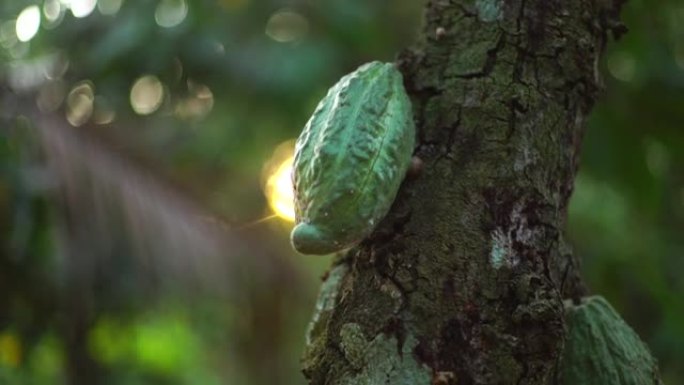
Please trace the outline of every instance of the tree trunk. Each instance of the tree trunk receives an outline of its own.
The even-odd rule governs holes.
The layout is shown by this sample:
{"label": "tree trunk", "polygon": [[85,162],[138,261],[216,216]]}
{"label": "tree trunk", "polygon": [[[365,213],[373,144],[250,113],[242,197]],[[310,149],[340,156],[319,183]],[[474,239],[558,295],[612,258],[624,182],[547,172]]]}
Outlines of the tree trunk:
{"label": "tree trunk", "polygon": [[562,237],[585,122],[601,86],[596,66],[609,32],[622,33],[617,17],[622,0],[431,0],[427,3],[422,41],[401,55],[400,64],[413,105],[419,135],[416,153],[425,163],[420,177],[405,182],[391,212],[369,239],[337,260],[325,280],[307,338],[303,371],[312,384],[546,384],[553,382],[564,340],[563,299],[583,295],[576,264]]}

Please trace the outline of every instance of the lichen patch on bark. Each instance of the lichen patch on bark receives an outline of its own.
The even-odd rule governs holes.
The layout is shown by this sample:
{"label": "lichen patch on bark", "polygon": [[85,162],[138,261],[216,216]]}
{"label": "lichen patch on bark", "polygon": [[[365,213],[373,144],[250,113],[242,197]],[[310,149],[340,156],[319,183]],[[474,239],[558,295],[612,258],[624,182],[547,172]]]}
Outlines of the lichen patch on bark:
{"label": "lichen patch on bark", "polygon": [[347,360],[356,372],[340,383],[344,384],[357,385],[395,384],[400,385],[429,385],[431,381],[431,373],[428,367],[417,362],[413,355],[412,351],[417,344],[417,340],[410,334],[401,345],[395,336],[387,336],[383,334],[378,334],[370,342],[366,338],[360,325],[353,323],[343,324],[340,332],[341,340],[341,348]]}
{"label": "lichen patch on bark", "polygon": [[485,22],[490,22],[498,20],[502,18],[503,14],[503,10],[502,8],[503,4],[503,0],[477,0],[475,3],[480,19]]}

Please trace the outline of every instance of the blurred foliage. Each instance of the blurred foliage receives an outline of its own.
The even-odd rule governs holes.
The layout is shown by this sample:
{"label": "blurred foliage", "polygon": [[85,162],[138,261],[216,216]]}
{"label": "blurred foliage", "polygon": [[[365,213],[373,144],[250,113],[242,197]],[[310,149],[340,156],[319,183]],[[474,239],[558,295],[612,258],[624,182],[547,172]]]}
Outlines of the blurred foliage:
{"label": "blurred foliage", "polygon": [[649,345],[660,361],[664,382],[668,384],[684,383],[684,280],[679,273],[684,270],[684,107],[684,3],[677,1],[650,2],[642,0],[629,0],[622,17],[630,31],[621,40],[610,44],[602,68],[606,82],[606,91],[593,112],[585,137],[580,171],[569,211],[569,232],[576,251],[582,256],[584,276],[592,291],[604,294]]}
{"label": "blurred foliage", "polygon": [[[166,185],[202,202],[210,212],[236,227],[270,215],[262,190],[262,169],[280,143],[294,138],[329,85],[362,62],[391,59],[417,36],[422,2],[346,0],[303,1],[259,0],[6,0],[0,3],[0,294],[0,384],[303,384],[298,365],[305,327],[313,305],[318,279],[328,261],[294,256],[287,242],[287,224],[274,220],[260,223],[262,242],[278,252],[272,264],[258,264],[247,254],[232,283],[239,292],[194,287],[192,281],[178,280],[161,269],[140,268],[148,264],[175,263],[173,258],[148,260],[137,256],[137,243],[120,230],[123,219],[89,243],[79,239],[74,223],[85,217],[119,213],[117,204],[86,206],[75,212],[61,196],[59,172],[48,162],[30,111],[37,108],[44,116],[69,122],[77,133],[94,137],[106,148]],[[584,275],[593,291],[605,295],[654,350],[667,384],[684,383],[684,280],[679,276],[684,266],[684,5],[679,0],[630,0],[623,15],[630,32],[620,41],[611,43],[602,66],[607,90],[594,111],[585,137],[581,167],[569,213],[569,236],[583,259]],[[33,31],[36,9],[41,24]],[[79,187],[95,189],[92,179]],[[153,195],[147,199],[167,202]]]}

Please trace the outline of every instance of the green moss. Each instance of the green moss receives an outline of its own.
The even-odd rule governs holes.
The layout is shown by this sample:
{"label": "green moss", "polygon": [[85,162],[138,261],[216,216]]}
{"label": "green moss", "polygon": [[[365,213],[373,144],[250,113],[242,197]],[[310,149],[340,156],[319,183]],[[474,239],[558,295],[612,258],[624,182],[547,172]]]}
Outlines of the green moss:
{"label": "green moss", "polygon": [[399,385],[418,385],[431,383],[431,372],[428,367],[417,362],[412,353],[418,342],[413,335],[409,335],[400,347],[396,337],[379,334],[371,341],[367,340],[359,324],[353,323],[344,324],[340,331],[341,342],[340,347],[351,366],[356,372],[342,380],[341,384],[358,385],[394,384]]}
{"label": "green moss", "polygon": [[447,69],[446,76],[461,76],[474,74],[482,72],[486,64],[488,51],[492,49],[494,46],[489,36],[484,36],[483,40],[464,47],[453,53],[453,55],[458,56],[460,59]]}
{"label": "green moss", "polygon": [[660,384],[656,361],[646,346],[603,297],[595,296],[585,298],[579,306],[566,303],[566,320],[568,328],[568,334],[562,360],[560,374],[560,384],[565,385],[655,385]]}

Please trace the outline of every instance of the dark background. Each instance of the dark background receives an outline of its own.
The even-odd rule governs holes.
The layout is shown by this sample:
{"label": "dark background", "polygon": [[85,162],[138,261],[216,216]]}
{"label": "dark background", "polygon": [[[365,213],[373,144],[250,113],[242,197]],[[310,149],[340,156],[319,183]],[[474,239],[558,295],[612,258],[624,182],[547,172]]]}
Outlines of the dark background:
{"label": "dark background", "polygon": [[[330,258],[295,255],[288,243],[289,221],[270,217],[267,181],[276,166],[290,154],[291,143],[328,87],[344,74],[370,60],[389,60],[418,37],[422,4],[413,0],[380,1],[354,0],[281,1],[275,0],[52,0],[42,1],[4,0],[0,10],[0,384],[303,384],[298,362],[319,282]],[[569,212],[568,236],[583,261],[583,273],[592,291],[606,296],[648,344],[659,361],[665,384],[684,384],[684,142],[684,3],[675,0],[649,1],[630,0],[622,15],[630,32],[617,42],[611,42],[600,65],[607,87],[593,113],[584,140],[581,167]],[[31,12],[40,14],[40,29],[31,36]]]}

